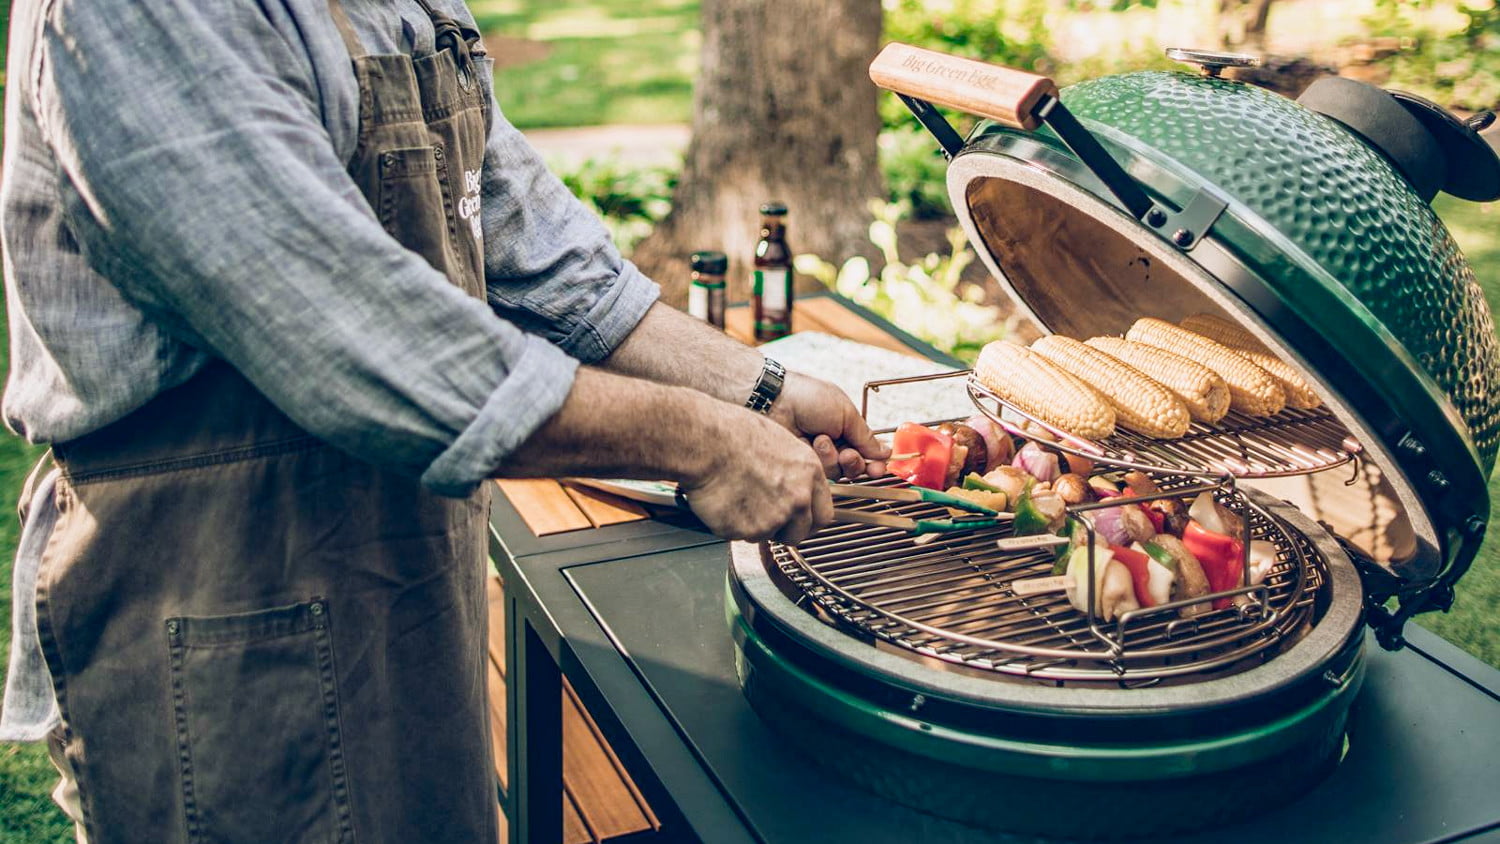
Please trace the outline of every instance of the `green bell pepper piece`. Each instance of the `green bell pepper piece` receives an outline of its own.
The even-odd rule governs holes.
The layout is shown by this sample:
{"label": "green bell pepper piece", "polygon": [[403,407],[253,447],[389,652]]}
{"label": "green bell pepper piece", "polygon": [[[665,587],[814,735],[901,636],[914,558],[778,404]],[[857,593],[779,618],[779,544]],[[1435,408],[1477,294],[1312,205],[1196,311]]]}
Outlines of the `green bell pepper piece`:
{"label": "green bell pepper piece", "polygon": [[998,493],[1003,491],[998,487],[984,480],[982,476],[975,472],[971,472],[963,478],[962,488],[972,490],[976,490],[994,493]]}
{"label": "green bell pepper piece", "polygon": [[1170,553],[1154,542],[1145,542],[1140,545],[1151,558],[1176,575],[1178,571],[1178,564],[1175,558]]}
{"label": "green bell pepper piece", "polygon": [[1013,534],[1017,536],[1033,535],[1047,532],[1049,520],[1034,504],[1031,497],[1032,483],[1028,481],[1014,507]]}
{"label": "green bell pepper piece", "polygon": [[1069,537],[1070,541],[1067,545],[1061,546],[1057,549],[1053,568],[1050,573],[1055,576],[1066,574],[1068,558],[1073,550],[1086,540],[1086,534],[1081,529],[1081,524],[1070,515],[1056,535]]}

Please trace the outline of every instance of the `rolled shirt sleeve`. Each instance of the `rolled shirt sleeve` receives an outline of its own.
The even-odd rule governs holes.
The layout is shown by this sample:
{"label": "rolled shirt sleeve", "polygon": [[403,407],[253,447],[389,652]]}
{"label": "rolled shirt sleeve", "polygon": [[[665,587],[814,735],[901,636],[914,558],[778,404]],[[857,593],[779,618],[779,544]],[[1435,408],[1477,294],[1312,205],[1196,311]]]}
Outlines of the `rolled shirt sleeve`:
{"label": "rolled shirt sleeve", "polygon": [[602,223],[548,170],[535,150],[496,108],[487,146],[481,190],[486,279],[489,302],[497,314],[554,343],[581,362],[594,363],[606,357],[633,330],[659,296],[659,287],[620,254]]}
{"label": "rolled shirt sleeve", "polygon": [[[591,350],[608,341],[615,317],[594,313],[616,285],[581,281],[593,294],[563,335],[531,336],[461,290],[386,234],[349,176],[322,121],[317,77],[304,48],[266,20],[262,4],[179,0],[56,0],[42,22],[35,78],[36,110],[61,171],[71,224],[86,257],[132,303],[185,341],[230,362],[301,427],[358,457],[411,474],[441,493],[462,494],[496,470],[507,454],[557,411],[570,388],[577,363],[566,351],[572,331],[582,332],[572,346]],[[568,259],[549,262],[551,271],[588,270],[600,246],[591,239]],[[550,196],[543,211],[512,210],[507,218],[543,225],[557,209]]]}

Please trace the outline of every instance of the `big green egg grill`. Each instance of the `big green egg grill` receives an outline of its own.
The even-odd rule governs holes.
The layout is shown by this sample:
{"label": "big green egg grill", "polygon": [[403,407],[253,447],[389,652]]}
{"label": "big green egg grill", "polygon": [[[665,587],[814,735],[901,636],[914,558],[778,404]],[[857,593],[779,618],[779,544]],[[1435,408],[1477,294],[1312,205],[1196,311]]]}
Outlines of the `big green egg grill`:
{"label": "big green egg grill", "polygon": [[[1277,551],[1276,566],[1252,600],[1191,619],[1143,611],[1106,624],[1073,610],[1060,594],[1016,594],[1010,584],[1050,570],[1050,550],[1001,550],[1006,526],[919,542],[890,528],[840,524],[797,546],[735,543],[727,588],[742,689],[757,711],[818,763],[866,788],[924,811],[1007,832],[1068,838],[1151,837],[1228,822],[1305,793],[1342,758],[1349,712],[1363,680],[1365,623],[1386,648],[1400,648],[1404,623],[1417,612],[1446,610],[1484,535],[1490,507],[1486,484],[1500,441],[1500,366],[1490,314],[1470,267],[1428,202],[1439,189],[1478,201],[1500,198],[1500,160],[1468,125],[1420,99],[1334,78],[1313,85],[1299,102],[1218,75],[1243,57],[1174,50],[1204,73],[1141,72],[1095,79],[1060,91],[1044,78],[894,43],[871,66],[872,79],[901,95],[949,156],[948,191],[971,244],[1013,302],[1043,330],[1080,338],[1122,333],[1142,315],[1175,321],[1205,311],[1237,322],[1300,369],[1324,400],[1323,408],[1195,426],[1182,440],[1155,441],[1124,431],[1098,442],[1051,430],[1055,446],[1107,466],[1148,470],[1165,490],[1207,487]],[[1037,430],[1023,412],[969,381],[975,407],[1013,431]],[[930,104],[934,102],[987,118],[963,139]],[[864,507],[919,518],[940,514],[934,505],[872,501]]]}

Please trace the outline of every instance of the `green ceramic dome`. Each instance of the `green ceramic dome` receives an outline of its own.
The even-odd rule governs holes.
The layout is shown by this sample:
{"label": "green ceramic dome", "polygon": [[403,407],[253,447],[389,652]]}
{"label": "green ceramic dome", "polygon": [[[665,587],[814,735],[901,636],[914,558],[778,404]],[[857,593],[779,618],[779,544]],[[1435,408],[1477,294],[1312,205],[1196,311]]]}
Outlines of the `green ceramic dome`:
{"label": "green ceramic dome", "polygon": [[[1442,221],[1417,195],[1389,161],[1336,122],[1266,90],[1227,80],[1169,72],[1143,72],[1096,79],[1063,90],[1063,102],[1106,141],[1125,145],[1177,171],[1187,171],[1236,200],[1275,229],[1368,309],[1440,386],[1466,424],[1486,474],[1492,469],[1500,439],[1500,359],[1489,309],[1473,273]],[[1272,274],[1270,284],[1285,284],[1284,298],[1294,301],[1305,278]]]}

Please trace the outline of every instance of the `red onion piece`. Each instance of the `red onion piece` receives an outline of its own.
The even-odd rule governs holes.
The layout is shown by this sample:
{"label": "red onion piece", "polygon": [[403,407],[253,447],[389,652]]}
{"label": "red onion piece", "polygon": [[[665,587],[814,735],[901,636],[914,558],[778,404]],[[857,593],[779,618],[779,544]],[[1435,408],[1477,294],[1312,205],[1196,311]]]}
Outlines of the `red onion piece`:
{"label": "red onion piece", "polygon": [[1117,507],[1092,511],[1089,515],[1093,518],[1096,533],[1100,540],[1110,544],[1128,546],[1131,542],[1130,536],[1123,523],[1121,508]]}
{"label": "red onion piece", "polygon": [[1008,433],[995,425],[990,418],[982,414],[977,414],[967,419],[964,423],[976,431],[987,446],[987,465],[994,468],[1003,465],[1012,458],[1013,445]]}
{"label": "red onion piece", "polygon": [[1060,476],[1061,471],[1057,455],[1043,449],[1034,443],[1027,443],[1017,453],[1011,465],[1022,469],[1043,483],[1051,483]]}

